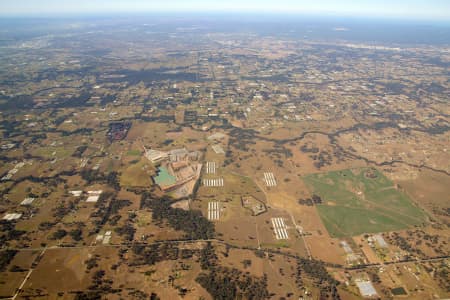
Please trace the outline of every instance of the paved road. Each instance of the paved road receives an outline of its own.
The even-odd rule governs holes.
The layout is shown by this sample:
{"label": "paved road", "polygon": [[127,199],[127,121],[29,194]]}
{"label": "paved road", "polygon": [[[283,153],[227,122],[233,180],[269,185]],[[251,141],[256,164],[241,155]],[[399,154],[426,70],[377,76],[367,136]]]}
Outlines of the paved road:
{"label": "paved road", "polygon": [[[116,244],[100,244],[96,245],[74,246],[68,246],[60,245],[48,247],[30,248],[6,248],[2,250],[7,249],[21,251],[42,251],[41,256],[48,250],[80,249],[108,247],[130,247],[134,245],[142,245],[147,246],[159,244],[185,244],[204,243],[208,242],[225,245],[237,249],[244,249],[244,247],[239,246],[217,239],[198,239],[196,240],[174,240],[149,242],[132,242]],[[413,262],[419,262],[439,261],[447,259],[450,259],[450,254],[445,256],[435,257],[423,259],[412,259],[401,261],[394,261],[364,265],[361,265],[360,268],[397,264],[403,264]],[[271,249],[260,249],[268,253],[285,256],[293,258],[300,258],[300,256]],[[358,266],[352,267],[346,267],[337,265],[333,265],[337,268],[344,269],[353,269],[358,268]],[[257,247],[246,246],[245,249],[250,250],[259,250]]]}

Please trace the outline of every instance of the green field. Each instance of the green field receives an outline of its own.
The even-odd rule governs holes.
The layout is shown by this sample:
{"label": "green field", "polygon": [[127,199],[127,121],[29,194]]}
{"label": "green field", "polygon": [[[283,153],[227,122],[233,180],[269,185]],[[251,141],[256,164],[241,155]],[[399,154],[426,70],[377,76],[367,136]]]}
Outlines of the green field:
{"label": "green field", "polygon": [[[426,221],[426,214],[419,208],[415,206],[407,196],[395,188],[394,184],[376,169],[364,168],[357,169],[337,171],[320,174],[305,175],[304,180],[313,192],[322,198],[322,204],[317,205],[318,212],[325,226],[332,237],[352,236],[367,233],[383,232],[403,229],[422,224]],[[367,176],[372,173],[371,177]]]}
{"label": "green field", "polygon": [[130,150],[125,154],[128,156],[141,156],[142,154],[143,153],[139,150],[135,149],[131,150]]}

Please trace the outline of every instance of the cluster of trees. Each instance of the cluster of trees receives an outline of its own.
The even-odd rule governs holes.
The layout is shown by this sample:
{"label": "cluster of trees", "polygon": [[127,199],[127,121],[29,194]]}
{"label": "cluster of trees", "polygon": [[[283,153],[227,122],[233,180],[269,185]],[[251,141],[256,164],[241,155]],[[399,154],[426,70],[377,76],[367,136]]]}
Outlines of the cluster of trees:
{"label": "cluster of trees", "polygon": [[153,122],[168,123],[175,122],[175,118],[173,114],[171,115],[159,115],[150,117],[146,116],[143,116],[139,118],[142,120],[148,122]]}
{"label": "cluster of trees", "polygon": [[192,259],[194,255],[199,255],[200,250],[182,249],[180,250],[177,244],[173,243],[161,243],[159,244],[153,244],[149,245],[135,244],[132,247],[132,251],[134,255],[134,258],[130,265],[153,265],[159,262],[167,260],[188,259]]}
{"label": "cluster of trees", "polygon": [[94,206],[98,209],[89,216],[96,219],[92,223],[96,226],[91,230],[90,234],[94,234],[99,232],[102,227],[103,227],[110,218],[112,209],[111,209],[113,201],[116,201],[115,197],[115,193],[109,192],[103,192]]}
{"label": "cluster of trees", "polygon": [[111,279],[106,279],[105,276],[105,271],[103,270],[99,270],[95,272],[94,271],[91,282],[92,282],[91,286],[88,287],[89,290],[93,290],[110,291],[112,283],[113,283]]}
{"label": "cluster of trees", "polygon": [[132,290],[127,294],[130,296],[132,296],[133,299],[144,300],[148,299],[153,300],[160,300],[160,299],[155,292],[154,294],[153,292],[149,295],[146,293],[142,291],[134,289],[130,289]]}
{"label": "cluster of trees", "polygon": [[173,143],[175,141],[172,139],[166,139],[162,144],[165,146],[167,146]]}
{"label": "cluster of trees", "polygon": [[22,235],[26,233],[25,231],[15,229],[15,223],[10,221],[0,220],[0,244],[5,246],[8,241],[15,240],[19,239]]}
{"label": "cluster of trees", "polygon": [[57,207],[53,209],[53,217],[55,217],[56,221],[57,222],[61,221],[64,217],[65,216],[75,209],[76,207],[75,203],[73,201],[69,201],[68,200],[67,205],[64,203],[60,203]]}
{"label": "cluster of trees", "polygon": [[[212,242],[208,242],[206,246],[201,250],[199,260],[201,268],[204,270],[215,267],[217,264],[217,256],[215,252],[215,250],[211,243]],[[227,252],[228,252],[228,248],[227,247]],[[228,257],[228,253],[227,254]]]}
{"label": "cluster of trees", "polygon": [[400,236],[397,232],[393,232],[391,236],[388,237],[388,242],[397,246],[401,249],[409,253],[415,253],[420,256],[425,257],[427,256],[417,247],[413,247],[404,237]]}
{"label": "cluster of trees", "polygon": [[0,271],[5,271],[6,268],[15,256],[16,255],[18,251],[14,250],[6,250],[0,252]]}
{"label": "cluster of trees", "polygon": [[246,259],[241,262],[243,265],[244,269],[245,269],[251,266],[252,265],[252,261],[250,259]]}
{"label": "cluster of trees", "polygon": [[274,148],[266,149],[261,150],[263,151],[263,152],[268,154],[273,158],[282,158],[283,155],[283,153],[285,158],[288,158],[293,156],[292,152],[290,149],[277,145],[276,144]]}
{"label": "cluster of trees", "polygon": [[[43,183],[49,187],[56,187],[60,184],[68,182],[66,181],[68,180],[62,177],[65,176],[72,176],[76,174],[76,172],[74,171],[63,171],[53,176],[47,177],[37,177],[30,175],[23,177],[19,179],[15,180],[15,184],[17,184],[21,182],[30,181],[36,183]],[[3,195],[4,191],[2,191]]]}
{"label": "cluster of trees", "polygon": [[[126,200],[116,199],[116,194],[109,192],[103,192],[96,204],[97,210],[91,214],[91,218],[97,218],[92,222],[95,226],[90,234],[94,234],[99,232],[104,225],[109,221],[110,225],[115,225],[120,220],[121,216],[118,214],[120,209],[130,205],[132,201]],[[116,228],[116,232],[120,235],[124,235],[126,240],[133,240],[135,230],[132,225],[128,220],[127,223],[122,227]]]}
{"label": "cluster of trees", "polygon": [[388,236],[388,241],[393,244],[396,245],[402,249],[411,253],[414,253],[423,258],[429,257],[422,251],[417,247],[424,243],[428,247],[434,250],[435,253],[439,255],[446,255],[447,251],[445,250],[447,242],[445,240],[441,240],[439,235],[428,234],[422,230],[408,230],[406,239],[395,232]]}
{"label": "cluster of trees", "polygon": [[[299,96],[299,102],[310,102],[314,101],[316,97],[315,96],[313,93],[307,92],[301,92]],[[304,72],[304,69],[300,69],[301,72]]]}
{"label": "cluster of trees", "polygon": [[225,274],[216,275],[211,273],[201,273],[196,279],[197,282],[208,291],[209,294],[215,299],[236,299],[237,293],[237,289],[236,285],[231,277]]}
{"label": "cluster of trees", "polygon": [[14,110],[20,110],[29,109],[33,108],[34,104],[34,102],[33,98],[29,95],[19,95],[15,96],[2,96],[1,98],[0,105],[0,109],[1,111]]}
{"label": "cluster of trees", "polygon": [[102,299],[102,295],[100,292],[96,291],[79,291],[81,292],[76,292],[76,294],[74,298],[74,300],[100,300]]}
{"label": "cluster of trees", "polygon": [[114,95],[103,95],[101,100],[100,105],[104,107],[107,104],[115,101],[116,100],[116,96]]}
{"label": "cluster of trees", "polygon": [[450,272],[449,267],[443,260],[438,267],[437,267],[435,272],[434,273],[434,277],[438,279],[440,285],[447,293],[450,292],[450,282],[448,279],[450,276]]}
{"label": "cluster of trees", "polygon": [[78,107],[91,106],[94,104],[89,104],[87,103],[90,98],[91,98],[91,94],[90,93],[86,91],[82,91],[79,96],[75,96],[61,102],[61,98],[58,98],[58,101],[51,104],[50,107],[53,108],[69,108]]}
{"label": "cluster of trees", "polygon": [[58,222],[54,222],[44,221],[45,222],[41,222],[38,226],[38,228],[40,231],[44,231],[49,230],[54,227],[57,223]]}
{"label": "cluster of trees", "polygon": [[314,195],[310,198],[303,199],[299,199],[298,202],[301,205],[311,206],[315,205],[322,204],[322,200],[321,197],[315,194],[312,194]]}
{"label": "cluster of trees", "polygon": [[24,272],[28,270],[26,269],[16,265],[14,265],[8,270],[11,272]]}
{"label": "cluster of trees", "polygon": [[304,153],[319,153],[319,151],[320,151],[318,147],[312,146],[310,147],[306,144],[301,147],[300,146],[300,151]]}
{"label": "cluster of trees", "polygon": [[118,172],[114,171],[113,171],[109,173],[108,174],[106,177],[106,182],[109,186],[113,187],[116,191],[119,191],[120,189],[120,181]]}
{"label": "cluster of trees", "polygon": [[[82,239],[82,234],[83,232],[81,228],[84,225],[79,224],[78,227],[70,231],[67,231],[63,229],[59,229],[54,232],[53,233],[53,234],[49,236],[49,239],[54,240],[58,240],[62,239],[68,235],[75,241],[81,241]],[[47,230],[53,227],[57,223],[43,222],[45,223],[41,223],[39,227],[44,229],[41,230]]]}
{"label": "cluster of trees", "polygon": [[135,231],[136,231],[133,225],[128,221],[127,223],[120,227],[115,228],[115,232],[121,236],[127,241],[132,241],[134,238]]}
{"label": "cluster of trees", "polygon": [[328,272],[325,267],[325,264],[322,262],[314,259],[298,258],[297,261],[297,268],[299,272],[306,272],[304,273],[315,280],[315,282],[320,284],[325,283],[337,285],[340,283],[334,279]]}
{"label": "cluster of trees", "polygon": [[381,279],[378,274],[378,270],[376,269],[372,269],[368,271],[368,275],[370,276],[370,280],[374,283],[379,284],[381,283]]}
{"label": "cluster of trees", "polygon": [[232,157],[232,151],[228,150],[225,153],[225,159],[223,164],[225,165],[223,166],[227,166],[230,165],[234,161]]}
{"label": "cluster of trees", "polygon": [[69,234],[74,241],[81,241],[82,239],[82,233],[83,233],[81,228],[77,228],[72,230],[69,232]]}
{"label": "cluster of trees", "polygon": [[265,274],[261,279],[242,272],[234,268],[229,268],[217,266],[207,272],[203,272],[199,274],[196,280],[202,287],[206,289],[213,299],[220,299],[224,300],[229,299],[269,299],[269,294],[267,288],[267,278]]}
{"label": "cluster of trees", "polygon": [[87,169],[83,169],[80,173],[80,175],[84,181],[85,180],[88,184],[91,184],[95,182],[101,182],[105,180],[105,175],[101,173],[101,172],[97,170]]}
{"label": "cluster of trees", "polygon": [[255,144],[257,143],[254,140],[256,137],[257,132],[253,129],[249,129],[233,128],[229,133],[230,136],[229,143],[231,145],[237,149],[241,150],[245,152],[249,151],[248,145]]}
{"label": "cluster of trees", "polygon": [[92,269],[96,267],[98,267],[97,260],[98,262],[99,256],[97,255],[94,256],[88,259],[84,262],[86,266],[87,270],[87,272]]}
{"label": "cluster of trees", "polygon": [[99,270],[94,272],[91,280],[92,284],[89,286],[87,291],[82,291],[76,292],[75,300],[96,300],[105,299],[104,295],[109,294],[116,294],[121,292],[121,289],[116,289],[112,288],[113,281],[105,277],[105,270]]}
{"label": "cluster of trees", "polygon": [[89,169],[85,169],[80,172],[80,176],[89,184],[96,183],[105,183],[112,187],[117,191],[121,190],[120,189],[120,183],[119,176],[118,172],[114,171],[110,172],[107,174],[101,173],[100,171],[96,170]]}
{"label": "cluster of trees", "polygon": [[14,137],[15,136],[24,134],[24,133],[21,129],[22,122],[15,120],[4,120],[0,121],[0,126],[2,129],[4,138]]}
{"label": "cluster of trees", "polygon": [[[209,241],[205,247],[201,250],[199,260],[201,268],[205,272],[200,273],[196,279],[197,282],[209,292],[214,299],[265,299],[269,298],[269,294],[267,290],[267,277],[257,278],[233,268],[227,268],[218,265],[217,255],[213,246]],[[251,264],[251,261],[246,263],[247,265]]]}
{"label": "cluster of trees", "polygon": [[287,159],[293,157],[293,151],[289,149],[282,145],[287,142],[285,141],[287,140],[279,140],[281,141],[276,141],[274,147],[275,153],[279,153],[285,156],[283,157]]}
{"label": "cluster of trees", "polygon": [[93,130],[92,128],[80,128],[73,131],[60,130],[57,132],[60,132],[62,136],[80,135],[91,135]]}
{"label": "cluster of trees", "polygon": [[120,211],[119,210],[132,204],[133,203],[129,200],[125,200],[117,199],[113,198],[110,204],[110,210],[111,214],[116,214]]}
{"label": "cluster of trees", "polygon": [[440,236],[439,235],[429,234],[421,230],[416,230],[415,229],[414,234],[410,231],[406,231],[410,236],[414,236],[410,238],[415,241],[416,246],[420,245],[423,242],[429,247],[433,249],[437,254],[441,255],[445,255],[448,253],[445,248],[446,248],[447,242],[443,239],[441,244]]}
{"label": "cluster of trees", "polygon": [[264,149],[262,150],[263,152],[268,154],[279,167],[283,167],[283,162],[282,158],[287,159],[293,156],[293,154],[291,150],[279,145],[277,143],[273,149]]}
{"label": "cluster of trees", "polygon": [[58,240],[63,238],[67,235],[67,231],[63,229],[59,229],[53,233],[49,238],[53,240]]}
{"label": "cluster of trees", "polygon": [[315,162],[314,161],[314,166],[318,169],[319,169],[327,165],[331,165],[333,160],[333,158],[331,154],[329,152],[325,151],[322,151],[318,154],[317,154],[310,156]]}
{"label": "cluster of trees", "polygon": [[160,223],[165,219],[169,225],[176,230],[185,231],[185,239],[210,239],[214,237],[215,233],[215,229],[213,223],[208,220],[202,215],[200,211],[194,210],[187,211],[177,208],[172,208],[171,205],[174,201],[170,198],[165,196],[161,198],[155,198],[144,192],[141,199],[141,208],[147,207],[152,209],[152,219]]}
{"label": "cluster of trees", "polygon": [[[222,267],[218,265],[217,256],[214,248],[209,241],[203,249],[180,249],[176,243],[163,243],[147,245],[141,244],[134,244],[131,249],[134,255],[130,266],[143,265],[153,265],[161,261],[168,260],[191,259],[195,256],[199,257],[199,263],[203,271],[195,280],[206,289],[211,294],[214,299],[234,299],[238,298],[253,299],[265,299],[270,298],[267,289],[267,279],[265,276],[261,278],[257,278],[236,269]],[[153,299],[158,299],[156,294]]]}
{"label": "cluster of trees", "polygon": [[246,118],[246,117],[243,111],[239,110],[234,110],[236,111],[230,111],[230,116],[231,116],[237,119],[241,120],[245,120]]}

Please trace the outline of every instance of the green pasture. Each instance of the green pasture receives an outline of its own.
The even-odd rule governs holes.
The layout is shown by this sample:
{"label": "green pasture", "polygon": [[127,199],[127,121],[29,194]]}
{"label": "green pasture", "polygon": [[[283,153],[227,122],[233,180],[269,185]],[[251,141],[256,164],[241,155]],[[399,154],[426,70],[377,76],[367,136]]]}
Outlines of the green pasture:
{"label": "green pasture", "polygon": [[424,212],[412,203],[408,196],[397,189],[394,184],[379,171],[371,168],[356,169],[336,171],[325,173],[308,175],[303,178],[305,182],[314,193],[322,198],[322,204],[317,206],[318,212],[330,235],[334,237],[353,236],[365,233],[383,232],[403,229],[422,224],[427,220]]}

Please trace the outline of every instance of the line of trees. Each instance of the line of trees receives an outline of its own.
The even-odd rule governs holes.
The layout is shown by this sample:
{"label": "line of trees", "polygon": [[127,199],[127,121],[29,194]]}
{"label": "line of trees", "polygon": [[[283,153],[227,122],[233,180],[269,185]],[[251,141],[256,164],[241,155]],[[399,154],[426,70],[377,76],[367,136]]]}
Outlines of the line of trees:
{"label": "line of trees", "polygon": [[321,299],[328,299],[339,300],[340,298],[337,289],[338,284],[339,286],[339,281],[335,280],[327,271],[323,262],[313,259],[311,260],[299,257],[297,260],[297,265],[296,280],[297,284],[301,289],[303,286],[303,281],[302,279],[304,275],[309,278],[313,280],[313,284],[320,289]]}

